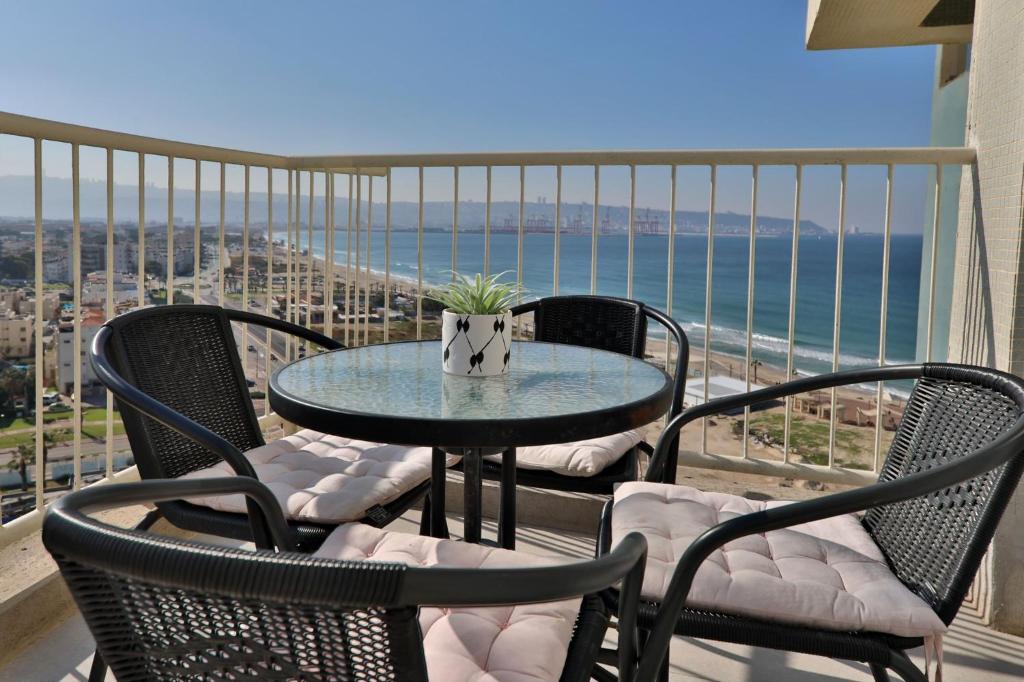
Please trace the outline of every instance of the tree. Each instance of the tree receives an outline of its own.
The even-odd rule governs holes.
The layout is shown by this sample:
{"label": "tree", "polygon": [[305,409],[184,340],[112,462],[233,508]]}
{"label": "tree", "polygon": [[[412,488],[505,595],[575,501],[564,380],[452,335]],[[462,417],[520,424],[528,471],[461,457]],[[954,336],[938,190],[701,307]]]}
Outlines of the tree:
{"label": "tree", "polygon": [[[36,458],[35,442],[18,444],[16,457],[7,463],[8,470],[17,472],[21,478],[23,490],[28,490],[28,467],[35,464]],[[43,474],[45,480],[49,446],[57,444],[55,436],[49,432],[43,432],[43,439],[42,454]]]}
{"label": "tree", "polygon": [[25,398],[27,407],[30,400],[34,400],[34,372],[30,371],[27,372],[13,367],[9,367],[0,373],[0,389],[5,394],[8,401],[12,401],[19,398]]}
{"label": "tree", "polygon": [[758,383],[758,367],[762,366],[763,363],[759,360],[755,359],[750,363],[753,368],[753,383]]}

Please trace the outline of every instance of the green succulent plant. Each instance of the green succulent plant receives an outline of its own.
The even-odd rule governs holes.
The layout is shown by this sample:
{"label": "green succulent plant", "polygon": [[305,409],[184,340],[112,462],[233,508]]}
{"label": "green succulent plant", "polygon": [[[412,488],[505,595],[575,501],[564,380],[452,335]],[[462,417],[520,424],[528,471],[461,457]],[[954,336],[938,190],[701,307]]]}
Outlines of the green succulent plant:
{"label": "green succulent plant", "polygon": [[499,279],[508,273],[504,272],[484,278],[479,272],[472,278],[453,272],[454,282],[428,293],[425,297],[439,302],[452,312],[463,315],[498,314],[505,312],[526,292],[520,285],[514,282],[503,282]]}

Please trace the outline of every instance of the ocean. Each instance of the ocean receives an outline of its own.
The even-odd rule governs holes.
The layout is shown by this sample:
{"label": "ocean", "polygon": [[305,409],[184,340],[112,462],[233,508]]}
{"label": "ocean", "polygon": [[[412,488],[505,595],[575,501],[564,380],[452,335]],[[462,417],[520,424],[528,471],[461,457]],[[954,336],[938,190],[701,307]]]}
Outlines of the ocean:
{"label": "ocean", "polygon": [[[832,361],[837,240],[836,236],[810,236],[799,239],[795,348],[795,367],[801,373],[830,372]],[[851,234],[845,237],[839,363],[842,369],[878,363],[883,237]],[[752,353],[757,360],[779,367],[786,366],[791,245],[790,237],[758,236],[756,244]],[[715,351],[738,356],[745,356],[749,244],[748,237],[716,236],[714,242],[711,347]],[[891,238],[886,362],[912,362],[915,357],[922,240],[920,235],[895,235]],[[684,327],[692,346],[703,347],[704,337],[707,236],[687,234],[676,237],[672,315]],[[668,237],[664,235],[637,235],[635,241],[633,298],[666,310]],[[598,242],[597,292],[624,297],[627,292],[628,237],[624,235],[600,235]],[[524,285],[532,298],[553,293],[554,235],[526,234],[524,244]],[[560,294],[590,293],[591,239],[589,235],[561,235]],[[452,233],[428,232],[423,235],[423,276],[425,283],[443,283],[450,278]],[[415,281],[417,274],[417,233],[393,230],[391,248],[391,276]],[[483,270],[483,234],[462,232],[458,238],[458,272],[470,275]],[[495,233],[491,237],[491,272],[516,271],[517,234]],[[384,232],[373,231],[371,269],[384,272]],[[346,232],[340,228],[336,236],[336,263],[344,267]],[[323,256],[323,232],[314,232],[314,254]]]}

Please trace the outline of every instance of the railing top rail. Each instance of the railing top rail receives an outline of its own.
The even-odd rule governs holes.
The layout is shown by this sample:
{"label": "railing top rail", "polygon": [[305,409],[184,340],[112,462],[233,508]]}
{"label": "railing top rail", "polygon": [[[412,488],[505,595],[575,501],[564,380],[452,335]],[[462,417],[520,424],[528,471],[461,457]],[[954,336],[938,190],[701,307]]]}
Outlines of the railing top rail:
{"label": "railing top rail", "polygon": [[291,167],[304,169],[349,168],[361,169],[365,172],[386,167],[432,167],[533,166],[700,165],[833,165],[939,164],[960,165],[975,162],[975,149],[963,147],[903,147],[899,148],[844,148],[834,149],[814,148],[798,149],[621,150],[545,152],[506,152],[395,154],[316,156],[290,156]]}
{"label": "railing top rail", "polygon": [[187,159],[276,168],[290,168],[290,160],[287,156],[250,152],[161,139],[64,123],[0,111],[0,133],[116,150]]}
{"label": "railing top rail", "polygon": [[245,165],[300,170],[331,170],[342,172],[358,171],[365,174],[382,174],[387,167],[518,166],[715,165],[832,165],[940,164],[959,165],[972,163],[977,158],[974,148],[959,147],[735,149],[550,151],[337,155],[279,155],[245,151],[167,140],[58,122],[0,111],[0,133],[140,153]]}

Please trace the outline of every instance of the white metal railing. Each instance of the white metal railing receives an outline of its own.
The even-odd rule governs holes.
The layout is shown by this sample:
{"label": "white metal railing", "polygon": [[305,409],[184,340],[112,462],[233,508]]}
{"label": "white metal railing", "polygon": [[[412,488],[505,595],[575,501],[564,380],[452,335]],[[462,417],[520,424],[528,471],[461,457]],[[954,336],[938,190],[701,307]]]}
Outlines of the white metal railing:
{"label": "white metal railing", "polygon": [[[43,252],[43,141],[69,143],[73,187],[72,299],[75,348],[83,342],[79,148],[96,146],[106,152],[106,318],[118,313],[114,292],[114,185],[115,151],[137,154],[139,196],[137,224],[137,305],[149,303],[146,262],[146,157],[167,157],[166,303],[174,303],[187,285],[175,282],[175,237],[174,181],[176,160],[193,160],[195,177],[191,298],[249,310],[254,285],[264,284],[266,313],[274,311],[277,292],[284,296],[279,315],[291,321],[319,327],[350,346],[391,339],[396,329],[392,319],[393,178],[395,170],[412,173],[416,188],[416,279],[408,284],[414,296],[411,337],[424,337],[424,247],[424,172],[430,168],[451,170],[451,270],[459,269],[460,207],[466,206],[459,179],[468,168],[483,170],[484,192],[483,255],[483,271],[492,271],[494,169],[518,169],[518,220],[516,226],[515,273],[520,283],[525,276],[526,169],[539,166],[554,170],[553,292],[558,292],[565,240],[562,235],[563,173],[569,167],[593,168],[589,292],[602,293],[598,254],[603,235],[600,223],[603,169],[625,167],[629,173],[626,294],[634,295],[638,172],[654,166],[668,169],[670,210],[665,288],[667,313],[680,293],[675,284],[679,168],[707,168],[708,210],[704,300],[704,331],[702,361],[692,364],[708,398],[714,365],[713,296],[718,170],[725,166],[751,168],[749,241],[742,379],[748,388],[752,382],[758,198],[761,170],[772,165],[792,168],[795,182],[788,295],[786,376],[794,374],[802,188],[806,168],[829,165],[840,167],[839,208],[831,366],[839,367],[848,168],[859,164],[886,168],[885,209],[878,362],[885,364],[894,167],[921,164],[936,168],[932,245],[937,244],[942,168],[974,163],[974,150],[958,148],[629,151],[317,156],[290,157],[237,151],[124,134],[0,113],[0,133],[34,140],[36,368],[44,367]],[[752,457],[745,436],[738,456],[709,451],[708,421],[702,423],[698,446],[681,454],[682,462],[712,468],[853,483],[864,483],[873,473],[840,466],[837,462],[837,393],[829,395],[828,462],[819,466],[793,458],[794,400],[786,400],[781,462]],[[242,326],[239,338],[247,369],[266,380],[276,364],[301,354],[303,346],[268,332],[259,338]],[[244,206],[240,238],[240,273],[226,276],[225,253],[236,253],[236,235],[226,231],[227,169],[242,169]],[[266,172],[266,267],[252,272],[251,171]],[[35,372],[35,507],[45,504],[43,372]],[[211,163],[219,173],[219,206],[216,239],[203,237],[201,166]],[[74,370],[73,487],[82,485],[82,366]],[[113,476],[117,443],[112,398],[106,395],[104,477]],[[873,469],[878,469],[882,447],[882,387],[877,386]],[[931,357],[935,294],[935,249],[928,289],[927,355]],[[0,547],[13,537],[11,526],[38,527],[38,511],[0,529]],[[343,199],[344,260],[336,260],[338,203]],[[384,295],[380,323],[370,321],[375,289]],[[373,276],[375,248],[384,254],[382,287]],[[215,267],[202,268],[204,243],[216,247]],[[284,218],[274,222],[275,196],[287,206]],[[324,259],[313,257],[317,233],[322,233]],[[264,425],[281,426],[264,402]],[[663,356],[667,367],[675,349],[666,339]],[[742,415],[743,434],[749,433],[751,414],[748,408]],[[249,346],[259,347],[250,362]],[[284,182],[283,196],[273,193]]]}

